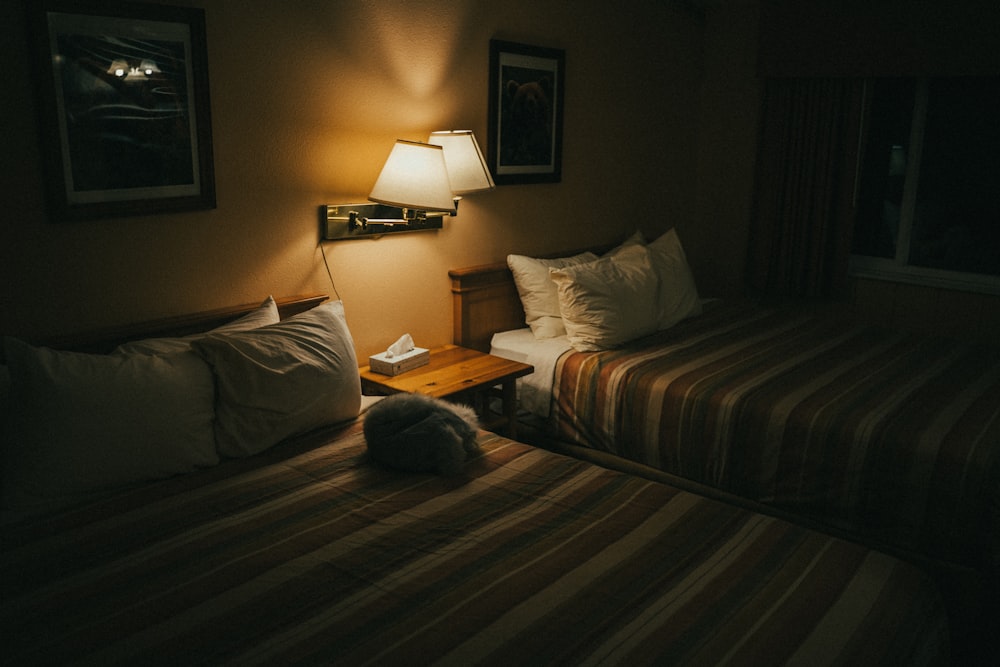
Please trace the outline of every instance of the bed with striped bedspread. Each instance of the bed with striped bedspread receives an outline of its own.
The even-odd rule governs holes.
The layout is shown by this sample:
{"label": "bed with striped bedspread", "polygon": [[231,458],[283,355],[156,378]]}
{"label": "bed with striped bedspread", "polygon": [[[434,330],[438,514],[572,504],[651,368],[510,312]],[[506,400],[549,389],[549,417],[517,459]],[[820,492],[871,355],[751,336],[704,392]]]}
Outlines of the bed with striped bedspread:
{"label": "bed with striped bedspread", "polygon": [[918,569],[881,553],[667,486],[482,433],[483,452],[456,479],[390,472],[367,465],[358,422],[293,440],[251,459],[230,461],[213,469],[120,492],[64,512],[5,525],[1,559],[0,619],[5,664],[380,664],[810,664],[935,664],[947,659],[948,628],[937,590]]}
{"label": "bed with striped bedspread", "polygon": [[870,543],[995,573],[998,564],[998,513],[1000,494],[1000,346],[967,343],[863,325],[836,313],[798,306],[767,307],[741,301],[715,304],[699,316],[618,350],[563,355],[557,366],[554,396],[555,427],[563,440],[610,453],[760,503],[791,512]]}

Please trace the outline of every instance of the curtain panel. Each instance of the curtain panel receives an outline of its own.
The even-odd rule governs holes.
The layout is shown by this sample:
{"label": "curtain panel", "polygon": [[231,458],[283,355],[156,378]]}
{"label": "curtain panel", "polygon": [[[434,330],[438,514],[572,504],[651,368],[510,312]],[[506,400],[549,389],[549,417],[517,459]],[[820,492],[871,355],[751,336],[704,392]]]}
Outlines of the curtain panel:
{"label": "curtain panel", "polygon": [[854,220],[854,199],[860,153],[859,140],[864,108],[864,79],[841,78],[772,78],[765,81],[761,130],[756,169],[756,183],[748,249],[748,284],[753,291],[776,296],[809,297],[837,296],[846,286],[851,234]]}

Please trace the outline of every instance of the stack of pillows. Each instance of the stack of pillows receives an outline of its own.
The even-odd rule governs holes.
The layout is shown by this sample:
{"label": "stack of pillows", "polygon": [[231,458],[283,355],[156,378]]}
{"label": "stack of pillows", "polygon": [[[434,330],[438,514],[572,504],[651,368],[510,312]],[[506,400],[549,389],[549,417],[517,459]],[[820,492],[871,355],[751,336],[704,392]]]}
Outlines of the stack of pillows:
{"label": "stack of pillows", "polygon": [[560,259],[540,259],[510,254],[507,259],[525,311],[527,323],[536,338],[543,339],[566,335],[573,348],[580,351],[595,351],[614,348],[651,333],[671,327],[683,319],[701,313],[701,304],[693,276],[677,233],[672,229],[648,244],[638,231],[622,244],[601,257],[589,252]]}
{"label": "stack of pillows", "polygon": [[110,354],[84,354],[31,346],[13,337],[3,339],[9,387],[0,389],[0,412],[5,411],[2,448],[2,508],[13,509],[58,505],[82,495],[127,484],[183,473],[218,463],[221,458],[250,456],[293,435],[358,416],[361,396],[356,356],[341,301],[329,302],[280,322],[274,298],[269,297],[259,308],[236,321],[203,334],[180,338],[155,338],[124,344]]}

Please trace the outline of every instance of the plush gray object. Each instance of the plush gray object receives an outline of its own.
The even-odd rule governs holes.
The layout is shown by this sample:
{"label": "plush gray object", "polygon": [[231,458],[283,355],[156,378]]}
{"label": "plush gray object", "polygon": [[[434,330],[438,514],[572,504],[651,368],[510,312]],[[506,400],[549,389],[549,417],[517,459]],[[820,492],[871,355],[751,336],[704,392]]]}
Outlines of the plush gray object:
{"label": "plush gray object", "polygon": [[434,472],[444,475],[452,475],[458,472],[466,459],[480,451],[476,439],[478,424],[476,414],[471,408],[422,395],[401,393],[389,396],[369,408],[365,416],[363,428],[370,459],[386,467],[415,472]]}

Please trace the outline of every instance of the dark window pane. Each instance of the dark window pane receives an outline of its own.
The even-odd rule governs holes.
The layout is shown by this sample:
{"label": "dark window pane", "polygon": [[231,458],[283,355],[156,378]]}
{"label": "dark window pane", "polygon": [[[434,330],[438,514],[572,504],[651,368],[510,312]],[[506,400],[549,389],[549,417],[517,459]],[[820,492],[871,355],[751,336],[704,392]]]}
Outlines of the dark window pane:
{"label": "dark window pane", "polygon": [[1000,275],[1000,77],[965,77],[930,80],[929,85],[928,108],[909,262],[914,265],[966,272]]}

